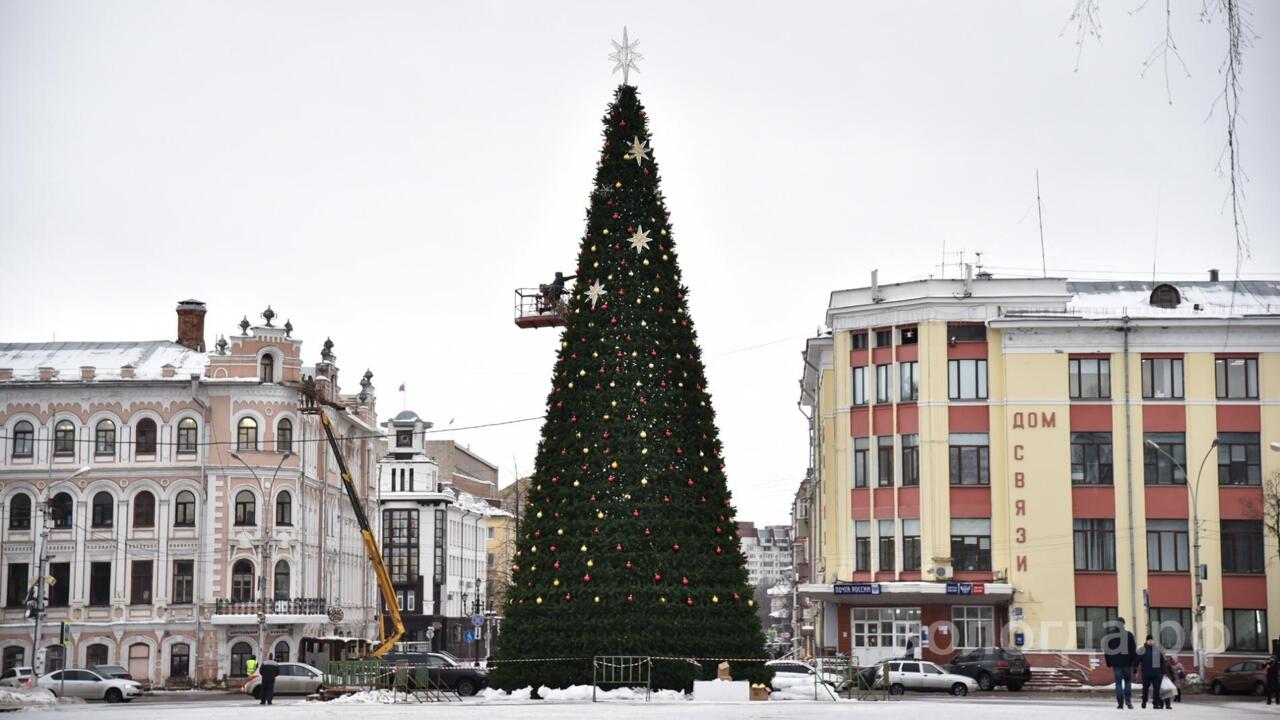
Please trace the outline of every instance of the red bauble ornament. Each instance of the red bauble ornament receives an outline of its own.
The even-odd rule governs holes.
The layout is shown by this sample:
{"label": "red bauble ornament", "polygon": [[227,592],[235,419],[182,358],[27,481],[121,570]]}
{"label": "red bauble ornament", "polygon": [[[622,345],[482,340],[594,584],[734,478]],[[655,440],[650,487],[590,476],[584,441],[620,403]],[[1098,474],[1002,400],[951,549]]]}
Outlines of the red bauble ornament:
{"label": "red bauble ornament", "polygon": [[644,533],[645,537],[651,536],[651,531],[649,528],[645,528]]}
{"label": "red bauble ornament", "polygon": [[662,578],[662,577],[661,573],[655,573],[653,577],[655,582],[661,582]]}
{"label": "red bauble ornament", "polygon": [[736,602],[740,600],[740,595],[736,591],[733,595],[734,602],[735,601]]}
{"label": "red bauble ornament", "polygon": [[629,593],[626,597],[627,602],[629,603],[634,602],[634,595],[630,594]]}
{"label": "red bauble ornament", "polygon": [[615,547],[615,551],[620,553],[623,549],[623,545],[618,543]]}
{"label": "red bauble ornament", "polygon": [[553,563],[553,568],[558,569],[560,568],[560,563],[558,560]]}
{"label": "red bauble ornament", "polygon": [[689,606],[693,606],[694,602],[693,598],[690,597],[686,599],[686,604]]}
{"label": "red bauble ornament", "polygon": [[680,551],[680,543],[676,543],[672,545],[672,547],[673,551],[678,552]]}
{"label": "red bauble ornament", "polygon": [[688,586],[689,585],[689,581],[687,577],[682,577],[682,585]]}
{"label": "red bauble ornament", "polygon": [[670,502],[670,497],[664,494],[663,498],[663,502],[669,504]]}
{"label": "red bauble ornament", "polygon": [[626,569],[632,569],[633,565],[632,561],[627,561],[625,565]]}
{"label": "red bauble ornament", "polygon": [[584,574],[583,578],[583,582],[588,584],[591,580],[591,576],[588,574]]}
{"label": "red bauble ornament", "polygon": [[722,554],[722,548],[719,546],[718,545],[715,549],[716,554]]}
{"label": "red bauble ornament", "polygon": [[564,597],[565,601],[571,601],[572,597],[570,593],[566,593]]}

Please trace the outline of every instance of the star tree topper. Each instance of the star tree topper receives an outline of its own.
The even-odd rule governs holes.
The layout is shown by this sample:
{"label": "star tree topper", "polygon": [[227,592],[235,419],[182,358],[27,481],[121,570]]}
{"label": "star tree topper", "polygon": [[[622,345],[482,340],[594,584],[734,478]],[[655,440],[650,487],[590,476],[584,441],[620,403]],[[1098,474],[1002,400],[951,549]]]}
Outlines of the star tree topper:
{"label": "star tree topper", "polygon": [[586,293],[586,297],[591,303],[592,309],[594,310],[598,301],[606,294],[604,287],[598,280],[594,280]]}
{"label": "star tree topper", "polygon": [[634,69],[639,72],[636,62],[642,60],[644,56],[634,51],[638,44],[638,40],[630,43],[628,39],[627,29],[625,26],[621,45],[616,41],[610,40],[615,50],[609,55],[608,60],[616,62],[612,72],[616,73],[619,69],[623,71],[623,85],[629,84],[628,79],[629,70]]}
{"label": "star tree topper", "polygon": [[648,248],[650,242],[649,231],[644,230],[642,226],[638,226],[636,232],[629,238],[632,248],[639,254]]}

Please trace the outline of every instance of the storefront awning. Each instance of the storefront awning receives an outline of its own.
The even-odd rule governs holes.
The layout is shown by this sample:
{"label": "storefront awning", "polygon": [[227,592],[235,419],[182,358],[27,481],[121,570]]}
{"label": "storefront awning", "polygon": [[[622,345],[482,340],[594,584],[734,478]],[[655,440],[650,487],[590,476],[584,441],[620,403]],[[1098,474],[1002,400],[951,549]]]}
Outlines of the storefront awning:
{"label": "storefront awning", "polygon": [[1012,603],[1014,591],[1012,584],[985,582],[935,582],[909,581],[905,582],[844,582],[829,584],[800,584],[797,589],[798,595],[815,600],[855,606],[979,605],[999,605]]}

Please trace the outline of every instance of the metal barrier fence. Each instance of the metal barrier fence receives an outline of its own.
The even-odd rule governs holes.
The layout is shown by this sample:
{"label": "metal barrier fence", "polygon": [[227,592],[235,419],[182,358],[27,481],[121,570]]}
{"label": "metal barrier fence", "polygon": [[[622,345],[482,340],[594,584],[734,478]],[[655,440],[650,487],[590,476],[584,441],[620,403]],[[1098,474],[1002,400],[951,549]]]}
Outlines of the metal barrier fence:
{"label": "metal barrier fence", "polygon": [[831,687],[836,695],[842,694],[848,697],[852,697],[854,682],[854,675],[858,668],[858,660],[856,656],[847,656],[840,655],[829,657],[814,657],[812,663],[815,671],[814,676],[814,700],[822,699],[820,691],[820,685]]}
{"label": "metal barrier fence", "polygon": [[630,687],[638,687],[641,683],[645,688],[645,699],[647,703],[650,698],[652,659],[648,656],[594,656],[593,661],[593,687],[592,700],[596,703],[596,691],[599,686],[606,684]]}
{"label": "metal barrier fence", "polygon": [[324,685],[328,688],[356,688],[373,691],[382,690],[391,691],[391,702],[437,702],[460,701],[459,690],[438,677],[433,677],[430,665],[401,662],[390,663],[377,660],[350,660],[346,661],[330,661],[322,667]]}

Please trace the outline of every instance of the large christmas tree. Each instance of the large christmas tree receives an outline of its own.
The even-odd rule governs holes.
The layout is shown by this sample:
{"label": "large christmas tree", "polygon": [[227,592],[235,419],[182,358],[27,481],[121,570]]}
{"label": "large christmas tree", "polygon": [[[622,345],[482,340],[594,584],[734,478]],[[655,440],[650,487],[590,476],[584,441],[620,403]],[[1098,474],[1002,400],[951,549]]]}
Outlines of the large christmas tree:
{"label": "large christmas tree", "polygon": [[506,689],[591,683],[593,655],[639,655],[665,658],[653,664],[654,687],[688,689],[695,678],[713,676],[719,658],[729,658],[736,678],[766,680],[764,642],[740,548],[712,404],[674,245],[645,113],[633,86],[623,83],[603,120],[605,137],[578,257],[576,285],[570,299],[517,551],[492,683]]}

